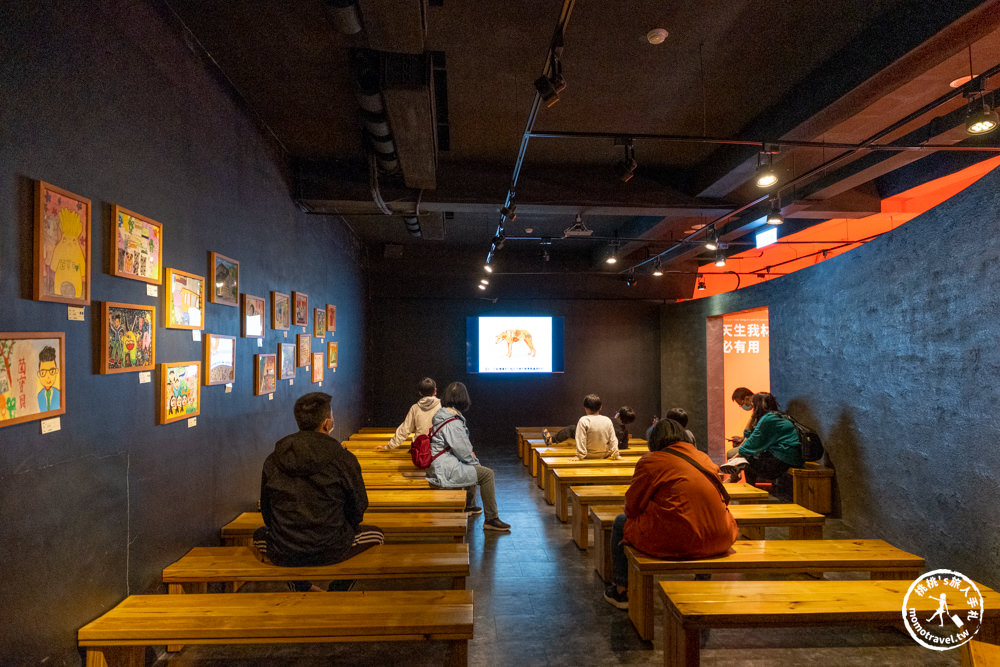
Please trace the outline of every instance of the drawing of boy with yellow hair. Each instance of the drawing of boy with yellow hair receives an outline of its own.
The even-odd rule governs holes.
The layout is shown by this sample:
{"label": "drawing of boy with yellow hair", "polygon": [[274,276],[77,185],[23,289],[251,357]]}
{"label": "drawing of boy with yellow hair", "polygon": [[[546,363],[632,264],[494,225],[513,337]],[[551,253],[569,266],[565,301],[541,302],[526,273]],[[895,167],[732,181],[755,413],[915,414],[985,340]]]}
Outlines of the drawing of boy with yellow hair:
{"label": "drawing of boy with yellow hair", "polygon": [[79,238],[82,233],[82,223],[79,213],[63,208],[58,213],[61,238],[53,250],[49,266],[54,273],[53,290],[60,295],[68,297],[83,297],[84,254],[80,246]]}

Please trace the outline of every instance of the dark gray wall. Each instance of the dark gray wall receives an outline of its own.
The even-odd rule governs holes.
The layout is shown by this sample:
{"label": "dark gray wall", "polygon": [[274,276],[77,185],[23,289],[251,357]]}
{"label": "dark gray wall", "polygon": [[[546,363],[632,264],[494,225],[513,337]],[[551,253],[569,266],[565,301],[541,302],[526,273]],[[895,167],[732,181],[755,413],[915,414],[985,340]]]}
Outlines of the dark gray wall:
{"label": "dark gray wall", "polygon": [[[0,429],[0,585],[4,622],[0,623],[0,662],[7,664],[77,664],[76,629],[129,594],[157,591],[160,571],[192,546],[217,544],[220,525],[257,501],[261,463],[279,436],[296,429],[290,411],[295,398],[315,387],[301,368],[294,388],[282,381],[273,401],[252,395],[252,354],[275,351],[281,335],[268,329],[262,350],[250,339],[237,340],[237,381],[230,395],[221,386],[207,387],[197,427],[156,424],[155,383],[139,386],[137,374],[95,375],[95,320],[101,300],[157,305],[159,323],[164,299],[147,298],[145,284],[107,275],[105,248],[112,202],[147,215],[165,224],[165,265],[205,275],[210,249],[241,261],[241,291],[268,298],[271,290],[307,292],[315,304],[337,303],[340,344],[340,368],[322,386],[333,394],[338,436],[355,430],[361,413],[364,299],[354,237],[340,224],[326,218],[304,216],[292,203],[281,166],[259,131],[149,3],[87,2],[6,3],[0,30],[0,331],[66,331],[66,384],[62,431],[42,437],[38,421]],[[30,301],[32,238],[32,179],[42,179],[93,200],[93,302],[83,322],[67,322],[66,305]],[[188,332],[157,327],[157,362],[202,359],[202,347]],[[208,304],[206,331],[239,335],[238,309]]]}
{"label": "dark gray wall", "polygon": [[997,334],[1000,235],[994,232],[1000,212],[1000,172],[994,171],[959,195],[863,247],[794,274],[741,291],[662,308],[662,402],[702,406],[696,436],[704,436],[705,370],[705,317],[766,305],[770,315],[771,388],[781,404],[819,429],[835,469],[843,518],[863,537],[883,538],[902,548],[925,556],[931,566],[958,570],[993,587],[1000,585],[1000,525],[995,506],[1000,488],[1000,451],[995,444],[1000,423],[996,385],[1000,364]]}
{"label": "dark gray wall", "polygon": [[[583,414],[582,399],[589,392],[599,393],[605,405],[603,412],[611,417],[621,404],[630,404],[639,414],[631,432],[642,434],[659,406],[658,358],[659,354],[658,305],[645,302],[607,301],[499,300],[495,305],[483,300],[374,298],[371,308],[372,349],[376,352],[369,365],[372,424],[397,426],[417,397],[416,384],[424,375],[435,378],[441,391],[452,380],[466,383],[474,404],[467,416],[474,444],[488,466],[490,452],[510,452],[515,446],[514,426],[573,423]],[[563,316],[565,328],[565,373],[511,376],[467,373],[465,362],[466,316],[508,314]]]}

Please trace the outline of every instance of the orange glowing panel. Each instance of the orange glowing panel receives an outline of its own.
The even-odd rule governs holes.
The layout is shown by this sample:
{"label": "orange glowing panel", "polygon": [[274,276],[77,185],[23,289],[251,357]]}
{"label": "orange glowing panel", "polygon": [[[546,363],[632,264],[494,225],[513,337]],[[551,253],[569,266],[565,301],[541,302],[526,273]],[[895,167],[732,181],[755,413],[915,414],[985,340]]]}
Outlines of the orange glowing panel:
{"label": "orange glowing panel", "polygon": [[[750,413],[745,411],[731,400],[732,392],[739,387],[746,387],[754,392],[769,391],[770,383],[769,354],[769,310],[765,307],[723,315],[723,379],[725,402],[725,437],[743,435],[743,430],[749,419]],[[726,449],[733,445],[727,442]]]}

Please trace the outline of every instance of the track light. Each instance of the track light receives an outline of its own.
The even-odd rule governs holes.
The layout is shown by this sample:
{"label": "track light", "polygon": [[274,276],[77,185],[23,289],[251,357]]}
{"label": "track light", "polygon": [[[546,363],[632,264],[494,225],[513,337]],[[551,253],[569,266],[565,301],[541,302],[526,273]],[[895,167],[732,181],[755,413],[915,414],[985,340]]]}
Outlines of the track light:
{"label": "track light", "polygon": [[516,209],[517,208],[513,203],[509,206],[505,206],[501,208],[500,212],[501,216],[503,216],[507,222],[511,222],[515,220],[517,216]]}
{"label": "track light", "polygon": [[702,291],[706,290],[706,284],[704,279],[699,279],[697,282],[697,289],[698,291]]}
{"label": "track light", "polygon": [[615,168],[616,177],[623,183],[630,181],[633,177],[637,164],[635,157],[633,140],[630,138],[619,143],[624,146],[625,150],[624,159],[616,163]]}
{"label": "track light", "polygon": [[486,272],[488,273],[492,273],[493,271],[493,267],[488,263],[486,263],[483,267]]}
{"label": "track light", "polygon": [[719,247],[719,239],[718,232],[713,228],[710,233],[709,237],[705,243],[705,248],[712,250],[717,250]]}
{"label": "track light", "polygon": [[479,289],[485,291],[487,287],[487,286],[481,283],[478,286]]}
{"label": "track light", "polygon": [[658,277],[663,275],[659,258],[657,257],[654,261],[652,275]]}
{"label": "track light", "polygon": [[489,285],[489,280],[485,278],[484,278],[480,280],[480,284],[485,285]]}
{"label": "track light", "polygon": [[715,266],[720,267],[724,267],[726,264],[726,259],[724,254],[721,249],[716,251]]}
{"label": "track light", "polygon": [[634,270],[629,270],[628,274],[627,274],[625,282],[627,287],[633,287],[637,284],[637,280],[635,276]]}
{"label": "track light", "polygon": [[495,236],[492,241],[494,252],[498,251],[503,248],[504,243],[505,239],[505,235],[501,228]]}
{"label": "track light", "polygon": [[775,225],[775,226],[783,224],[784,218],[781,212],[780,198],[776,196],[771,196],[771,208],[766,218],[767,225]]}
{"label": "track light", "polygon": [[606,258],[605,262],[612,265],[617,263],[617,243],[613,241],[610,245],[609,253]]}
{"label": "track light", "polygon": [[765,148],[758,154],[757,165],[755,172],[755,182],[758,188],[768,188],[776,184],[778,180],[777,174],[773,168],[773,156],[776,151]]}
{"label": "track light", "polygon": [[1000,117],[998,117],[997,111],[993,109],[986,103],[984,94],[980,93],[977,98],[971,100],[967,111],[966,122],[966,133],[973,135],[983,135],[994,131],[1000,124]]}

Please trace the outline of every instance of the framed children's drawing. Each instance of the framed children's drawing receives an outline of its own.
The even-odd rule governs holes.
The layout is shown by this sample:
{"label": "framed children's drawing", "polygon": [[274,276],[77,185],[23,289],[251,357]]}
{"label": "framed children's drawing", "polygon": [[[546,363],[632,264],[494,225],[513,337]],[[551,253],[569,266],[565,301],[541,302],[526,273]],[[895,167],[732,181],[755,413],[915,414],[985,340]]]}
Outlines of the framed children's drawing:
{"label": "framed children's drawing", "polygon": [[235,348],[236,340],[235,336],[207,333],[205,337],[204,348],[204,364],[206,369],[204,384],[209,385],[229,384],[235,382]]}
{"label": "framed children's drawing", "polygon": [[338,342],[328,342],[327,349],[327,368],[336,368],[338,364]]}
{"label": "framed children's drawing", "polygon": [[110,256],[111,274],[115,276],[132,279],[159,285],[162,281],[162,262],[163,240],[161,223],[114,204],[111,245],[112,251]]}
{"label": "framed children's drawing", "polygon": [[288,294],[273,291],[271,292],[272,310],[272,329],[279,330],[286,330],[290,328],[290,299]]}
{"label": "framed children's drawing", "polygon": [[317,353],[313,353],[312,357],[311,376],[312,383],[317,383],[322,382],[324,373],[323,359],[323,355],[322,351]]}
{"label": "framed children's drawing", "polygon": [[310,363],[311,347],[311,336],[308,334],[298,334],[296,338],[297,346],[297,366],[300,367],[306,366]]}
{"label": "framed children's drawing", "polygon": [[0,332],[0,427],[57,416],[65,413],[65,334],[61,332]]}
{"label": "framed children's drawing", "polygon": [[200,403],[201,363],[197,361],[160,363],[160,381],[159,424],[165,424],[200,415]]}
{"label": "framed children's drawing", "polygon": [[33,295],[34,300],[58,302],[76,305],[90,305],[91,233],[91,204],[90,200],[38,180],[35,185],[36,202],[35,213]]}
{"label": "framed children's drawing", "polygon": [[204,277],[167,267],[165,277],[167,291],[166,295],[165,326],[171,328],[199,330],[204,328]]}
{"label": "framed children's drawing", "polygon": [[326,327],[327,331],[331,333],[335,333],[336,329],[336,305],[326,304],[326,312],[327,322]]}
{"label": "framed children's drawing", "polygon": [[264,334],[265,318],[265,302],[263,298],[258,297],[246,294],[242,294],[242,301],[241,336],[248,338],[263,338]]}
{"label": "framed children's drawing", "polygon": [[261,395],[273,393],[276,388],[276,354],[255,354],[254,391],[255,395]]}
{"label": "framed children's drawing", "polygon": [[279,343],[278,352],[279,380],[294,379],[296,372],[296,345],[293,343]]}
{"label": "framed children's drawing", "polygon": [[235,307],[239,305],[238,301],[239,291],[239,262],[215,252],[210,252],[210,266],[211,302]]}
{"label": "framed children's drawing", "polygon": [[324,309],[320,308],[316,308],[314,311],[314,336],[320,338],[324,338],[326,334],[326,313]]}
{"label": "framed children's drawing", "polygon": [[153,370],[155,365],[155,306],[108,302],[104,302],[101,311],[101,340],[100,373],[105,374],[139,371]]}
{"label": "framed children's drawing", "polygon": [[293,308],[293,324],[297,326],[308,326],[308,295],[294,291],[292,292]]}

